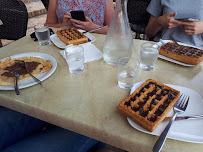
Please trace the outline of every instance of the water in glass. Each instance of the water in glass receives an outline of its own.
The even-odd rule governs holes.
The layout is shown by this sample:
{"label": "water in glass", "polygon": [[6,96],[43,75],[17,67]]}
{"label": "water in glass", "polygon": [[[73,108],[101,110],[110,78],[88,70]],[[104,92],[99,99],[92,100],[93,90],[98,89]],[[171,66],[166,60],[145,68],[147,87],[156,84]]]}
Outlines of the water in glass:
{"label": "water in glass", "polygon": [[50,35],[49,28],[45,26],[41,28],[36,28],[35,31],[36,36],[39,42],[39,44],[43,46],[44,45],[50,44]]}
{"label": "water in glass", "polygon": [[74,74],[78,74],[84,71],[84,60],[82,55],[78,54],[72,54],[68,56],[67,60],[69,67],[69,71]]}
{"label": "water in glass", "polygon": [[65,50],[65,54],[66,60],[68,64],[70,73],[77,74],[82,73],[84,70],[84,48],[80,46],[69,45],[71,46],[67,46]]}
{"label": "water in glass", "polygon": [[153,69],[159,54],[159,50],[157,48],[153,47],[145,47],[142,45],[140,53],[140,65],[139,65],[141,69],[148,71],[152,70]]}

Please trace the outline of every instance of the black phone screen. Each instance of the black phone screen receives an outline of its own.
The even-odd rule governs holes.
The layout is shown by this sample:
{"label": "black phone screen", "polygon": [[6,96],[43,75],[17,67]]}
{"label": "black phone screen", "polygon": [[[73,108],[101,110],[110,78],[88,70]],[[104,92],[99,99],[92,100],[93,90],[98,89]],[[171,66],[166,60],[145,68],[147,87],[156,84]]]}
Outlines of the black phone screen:
{"label": "black phone screen", "polygon": [[73,19],[80,20],[81,21],[85,21],[85,16],[83,11],[81,10],[77,10],[79,11],[72,11],[70,12]]}

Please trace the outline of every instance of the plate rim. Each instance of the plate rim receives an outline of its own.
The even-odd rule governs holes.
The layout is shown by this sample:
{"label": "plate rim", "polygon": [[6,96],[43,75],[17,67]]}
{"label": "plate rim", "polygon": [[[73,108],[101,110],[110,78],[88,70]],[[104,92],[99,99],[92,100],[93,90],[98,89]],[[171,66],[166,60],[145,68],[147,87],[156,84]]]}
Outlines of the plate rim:
{"label": "plate rim", "polygon": [[[156,136],[160,136],[159,135],[152,132],[150,132],[145,129],[139,125],[143,130],[138,129],[140,128],[135,128],[131,123],[131,122],[137,124],[138,126],[138,124],[128,117],[127,116],[127,120],[130,125],[130,126],[139,131],[144,133]],[[181,139],[176,137],[172,137],[174,136],[172,135],[168,137],[166,137],[174,140],[185,141],[183,142],[198,143],[203,143],[203,136],[201,140],[202,141],[196,141],[199,139],[195,140],[193,140],[183,139],[185,138]],[[201,97],[201,101],[198,102],[203,102],[203,100],[201,96],[194,90],[189,88],[176,85],[170,84],[165,84],[164,82],[164,84],[169,86],[170,87],[177,87],[184,88],[189,90],[193,90],[200,99]],[[141,86],[145,81],[141,81],[136,83],[135,83],[132,88],[130,92],[131,95],[135,90],[137,88],[135,87],[137,84],[137,87]],[[147,131],[144,131],[145,130]]]}
{"label": "plate rim", "polygon": [[[16,54],[9,56],[6,57],[0,60],[1,61],[3,61],[9,58],[10,56],[10,58],[23,57],[38,57],[44,59],[50,60],[52,65],[52,69],[50,71],[43,73],[45,75],[41,77],[43,78],[39,78],[40,76],[41,75],[35,76],[42,81],[46,80],[49,77],[54,73],[57,67],[57,62],[55,58],[49,54],[40,52],[23,52],[25,53]],[[19,82],[19,88],[19,89],[23,89],[29,87],[30,87],[37,84],[38,83],[33,80],[31,79],[33,78],[29,78],[29,79],[23,80],[25,81],[28,80],[27,81],[31,80],[32,81],[27,84],[21,85],[20,85],[23,81]],[[0,86],[0,90],[6,90],[4,91],[14,90],[14,86],[12,85],[8,86]]]}

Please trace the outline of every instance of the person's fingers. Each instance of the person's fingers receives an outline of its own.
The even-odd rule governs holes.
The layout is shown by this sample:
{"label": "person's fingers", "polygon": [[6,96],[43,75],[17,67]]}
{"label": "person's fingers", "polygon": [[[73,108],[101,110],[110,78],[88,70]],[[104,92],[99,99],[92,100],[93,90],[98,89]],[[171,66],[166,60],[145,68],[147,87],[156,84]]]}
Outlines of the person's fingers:
{"label": "person's fingers", "polygon": [[82,25],[72,22],[73,26],[74,26],[78,29],[84,29],[82,28],[83,26]]}
{"label": "person's fingers", "polygon": [[89,22],[93,22],[92,21],[89,17],[85,16],[85,21]]}
{"label": "person's fingers", "polygon": [[171,17],[175,17],[177,15],[177,11],[176,13],[168,13],[168,16]]}
{"label": "person's fingers", "polygon": [[83,25],[83,21],[78,20],[74,19],[70,19],[71,21],[77,24],[79,24]]}

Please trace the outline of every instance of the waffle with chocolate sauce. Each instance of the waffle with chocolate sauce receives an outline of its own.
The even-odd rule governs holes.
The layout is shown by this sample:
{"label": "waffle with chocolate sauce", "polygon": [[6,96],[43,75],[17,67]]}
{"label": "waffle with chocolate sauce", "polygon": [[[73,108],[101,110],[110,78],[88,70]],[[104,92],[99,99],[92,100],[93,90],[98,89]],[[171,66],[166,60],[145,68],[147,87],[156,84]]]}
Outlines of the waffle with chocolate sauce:
{"label": "waffle with chocolate sauce", "polygon": [[169,42],[161,46],[159,53],[160,54],[172,59],[188,64],[195,65],[199,64],[203,59],[203,50],[198,49],[193,47],[185,46]]}
{"label": "waffle with chocolate sauce", "polygon": [[70,27],[72,28],[68,28],[61,30],[57,31],[56,33],[61,40],[68,45],[71,44],[76,45],[88,42],[88,38],[83,34],[76,29],[75,27]]}
{"label": "waffle with chocolate sauce", "polygon": [[162,122],[168,113],[170,111],[177,101],[180,95],[180,92],[174,89],[170,88],[170,87],[159,82],[151,79],[149,79],[145,82],[129,96],[126,98],[119,104],[118,108],[120,112],[127,116],[140,125],[151,132]]}

